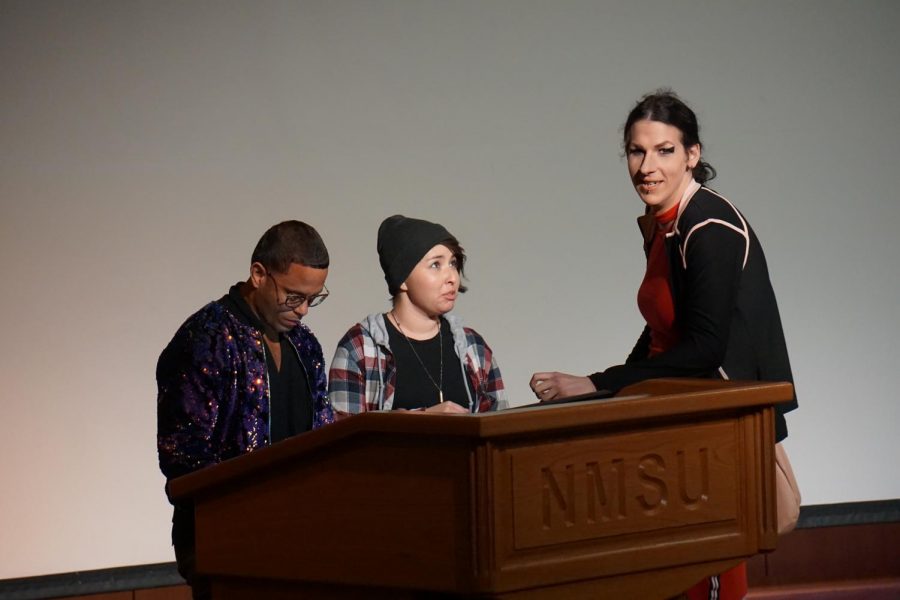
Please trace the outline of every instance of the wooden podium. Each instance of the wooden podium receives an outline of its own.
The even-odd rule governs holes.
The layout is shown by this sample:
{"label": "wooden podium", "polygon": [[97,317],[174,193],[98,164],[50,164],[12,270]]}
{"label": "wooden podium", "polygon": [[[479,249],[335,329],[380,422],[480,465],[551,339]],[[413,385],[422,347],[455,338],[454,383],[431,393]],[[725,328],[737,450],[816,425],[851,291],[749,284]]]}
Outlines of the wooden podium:
{"label": "wooden podium", "polygon": [[793,397],[789,383],[749,383],[683,379],[649,381],[627,389],[616,398],[461,416],[402,413],[365,413],[172,481],[172,497],[195,501],[198,572],[212,577],[214,598],[420,598],[466,596],[484,598],[667,598],[759,552],[776,548],[773,406]]}

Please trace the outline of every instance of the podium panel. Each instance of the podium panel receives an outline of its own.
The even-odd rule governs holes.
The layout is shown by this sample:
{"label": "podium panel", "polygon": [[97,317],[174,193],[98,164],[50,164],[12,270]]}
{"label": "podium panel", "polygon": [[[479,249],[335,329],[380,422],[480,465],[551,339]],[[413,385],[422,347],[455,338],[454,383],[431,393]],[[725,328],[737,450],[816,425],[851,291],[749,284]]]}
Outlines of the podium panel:
{"label": "podium panel", "polygon": [[774,449],[773,405],[793,398],[791,384],[722,382],[703,380],[656,380],[625,390],[625,397],[462,416],[399,413],[366,413],[172,481],[172,496],[195,501],[198,571],[212,578],[215,598],[380,598],[420,598],[434,595],[487,598],[671,598],[701,579],[775,546]]}
{"label": "podium panel", "polygon": [[508,450],[514,523],[514,549],[518,550],[586,540],[652,533],[667,537],[684,528],[707,523],[735,523],[739,514],[738,491],[740,485],[735,426],[728,421],[695,428],[666,427],[645,431],[537,444]]}

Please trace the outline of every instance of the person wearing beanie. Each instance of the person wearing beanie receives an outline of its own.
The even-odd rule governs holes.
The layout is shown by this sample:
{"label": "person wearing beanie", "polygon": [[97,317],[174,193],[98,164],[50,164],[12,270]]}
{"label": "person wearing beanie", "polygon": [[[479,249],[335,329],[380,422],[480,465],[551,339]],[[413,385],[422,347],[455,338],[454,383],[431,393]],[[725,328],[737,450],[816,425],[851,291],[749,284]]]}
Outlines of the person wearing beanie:
{"label": "person wearing beanie", "polygon": [[470,413],[501,409],[507,406],[506,394],[500,370],[489,346],[477,332],[463,325],[459,317],[451,313],[460,294],[467,290],[462,281],[466,256],[457,239],[440,224],[395,214],[384,220],[377,231],[377,251],[392,303],[390,311],[372,314],[350,328],[339,342],[330,368],[328,394],[336,414],[351,415],[373,410],[411,410],[446,413]]}

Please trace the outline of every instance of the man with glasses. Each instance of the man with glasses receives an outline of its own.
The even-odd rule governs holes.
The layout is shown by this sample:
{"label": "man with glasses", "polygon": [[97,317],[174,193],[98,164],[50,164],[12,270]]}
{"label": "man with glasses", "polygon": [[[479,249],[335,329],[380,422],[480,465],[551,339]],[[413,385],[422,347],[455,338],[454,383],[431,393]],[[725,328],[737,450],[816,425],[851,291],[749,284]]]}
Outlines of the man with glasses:
{"label": "man with glasses", "polygon": [[[333,412],[326,395],[326,371],[320,344],[301,319],[329,295],[325,284],[330,259],[323,241],[314,228],[299,221],[285,221],[270,228],[259,241],[252,255],[249,277],[187,319],[160,356],[157,367],[158,399],[158,450],[160,467],[167,481],[334,421]],[[172,535],[179,571],[192,586],[194,598],[209,598],[208,583],[194,573],[194,518],[192,506],[175,504]]]}

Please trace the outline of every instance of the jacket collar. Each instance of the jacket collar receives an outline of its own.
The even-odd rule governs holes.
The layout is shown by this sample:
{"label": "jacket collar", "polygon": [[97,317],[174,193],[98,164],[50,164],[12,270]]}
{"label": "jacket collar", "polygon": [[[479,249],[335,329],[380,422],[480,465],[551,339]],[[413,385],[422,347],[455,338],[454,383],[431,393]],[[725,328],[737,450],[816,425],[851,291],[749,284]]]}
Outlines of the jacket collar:
{"label": "jacket collar", "polygon": [[[642,235],[644,242],[644,251],[648,253],[656,231],[656,221],[654,217],[650,212],[650,207],[645,207],[645,213],[637,218],[637,223]],[[678,212],[673,227],[673,231],[678,232],[679,223],[685,209],[698,190],[702,187],[700,183],[693,179],[684,192],[679,204]]]}
{"label": "jacket collar", "polygon": [[[375,344],[390,351],[389,337],[385,321],[386,313],[373,313],[364,318],[359,324],[364,330],[368,332]],[[441,316],[449,323],[458,356],[464,356],[467,344],[466,340],[465,331],[462,325],[462,319],[452,313],[448,313]]]}
{"label": "jacket collar", "polygon": [[255,329],[260,332],[264,330],[263,325],[244,298],[240,291],[244,282],[238,282],[230,288],[228,294],[223,297],[221,301],[230,312],[242,323]]}

